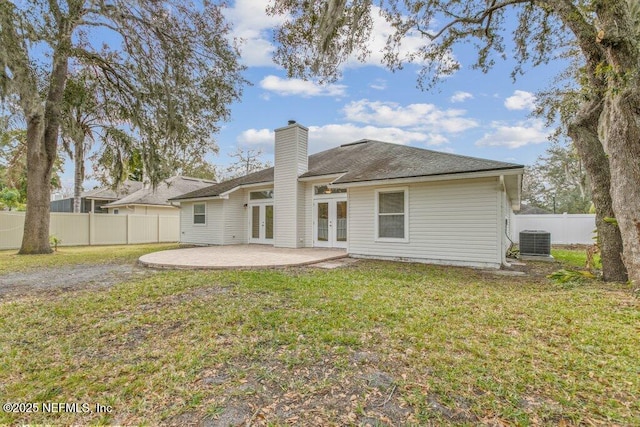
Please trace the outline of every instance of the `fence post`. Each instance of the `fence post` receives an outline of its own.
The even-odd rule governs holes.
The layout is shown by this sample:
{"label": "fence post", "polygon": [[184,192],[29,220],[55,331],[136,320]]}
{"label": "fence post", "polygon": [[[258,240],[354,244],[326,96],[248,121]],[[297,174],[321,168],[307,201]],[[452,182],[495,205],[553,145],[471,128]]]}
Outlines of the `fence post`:
{"label": "fence post", "polygon": [[158,214],[157,217],[157,231],[156,229],[157,235],[157,243],[160,243],[160,232],[161,228],[160,225],[160,214]]}
{"label": "fence post", "polygon": [[93,212],[90,212],[88,218],[88,243],[90,247],[93,244],[94,240],[94,231],[95,225],[93,219]]}

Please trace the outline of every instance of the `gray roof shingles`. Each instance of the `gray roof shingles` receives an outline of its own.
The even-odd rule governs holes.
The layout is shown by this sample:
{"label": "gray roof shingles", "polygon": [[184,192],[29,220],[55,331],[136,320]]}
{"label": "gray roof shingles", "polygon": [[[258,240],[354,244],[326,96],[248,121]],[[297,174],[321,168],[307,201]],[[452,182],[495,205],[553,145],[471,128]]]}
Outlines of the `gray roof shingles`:
{"label": "gray roof shingles", "polygon": [[169,199],[183,194],[192,192],[195,190],[209,187],[214,182],[211,181],[179,176],[175,176],[159,183],[155,189],[151,188],[143,188],[123,198],[104,206],[109,207],[114,207],[128,205],[151,205],[166,206],[170,205]]}
{"label": "gray roof shingles", "polygon": [[85,198],[94,199],[116,200],[129,195],[137,191],[143,187],[143,183],[129,180],[125,180],[116,190],[108,186],[86,191],[81,193],[81,197]]}
{"label": "gray roof shingles", "polygon": [[[332,184],[341,184],[391,179],[444,175],[463,173],[515,169],[523,168],[523,165],[458,155],[379,141],[363,140],[347,144],[309,156],[309,169],[299,178],[308,178],[326,175],[343,174]],[[239,178],[224,182],[173,198],[173,200],[213,197],[218,196],[238,186],[263,182],[268,183],[273,182],[273,167]]]}

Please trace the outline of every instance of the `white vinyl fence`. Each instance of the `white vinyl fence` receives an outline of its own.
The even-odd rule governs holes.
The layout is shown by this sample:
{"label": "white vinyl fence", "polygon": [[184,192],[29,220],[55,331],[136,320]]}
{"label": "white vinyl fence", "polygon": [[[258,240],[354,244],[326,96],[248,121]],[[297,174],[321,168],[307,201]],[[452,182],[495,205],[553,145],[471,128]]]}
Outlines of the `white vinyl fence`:
{"label": "white vinyl fence", "polygon": [[[179,216],[147,215],[118,215],[79,213],[50,213],[50,234],[62,240],[61,246],[90,245],[131,244],[166,242],[177,242],[179,238]],[[21,246],[25,217],[25,212],[0,212],[0,249],[16,249]]]}
{"label": "white vinyl fence", "polygon": [[551,233],[551,244],[593,244],[594,231],[596,227],[594,214],[544,214],[540,215],[512,215],[512,240],[518,244],[519,238],[519,232],[526,230],[543,230]]}

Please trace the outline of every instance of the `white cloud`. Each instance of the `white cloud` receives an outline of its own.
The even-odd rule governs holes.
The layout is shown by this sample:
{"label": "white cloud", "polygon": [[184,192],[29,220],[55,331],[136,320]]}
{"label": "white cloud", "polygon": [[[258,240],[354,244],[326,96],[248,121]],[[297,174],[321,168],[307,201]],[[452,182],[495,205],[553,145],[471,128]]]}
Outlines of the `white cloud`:
{"label": "white cloud", "polygon": [[430,133],[428,135],[427,133],[427,138],[426,145],[431,146],[440,146],[448,143],[449,141],[446,137],[440,134]]}
{"label": "white cloud", "polygon": [[473,99],[474,97],[472,93],[461,91],[456,91],[452,97],[450,98],[450,102],[455,103],[463,102],[468,99]]}
{"label": "white cloud", "polygon": [[533,110],[535,107],[535,103],[536,99],[535,95],[527,91],[515,90],[513,95],[505,99],[504,105],[507,109],[512,110],[526,110],[524,109]]}
{"label": "white cloud", "polygon": [[[309,126],[309,153],[315,153],[347,143],[363,139],[380,140],[404,145],[415,143],[420,143],[426,145],[440,145],[446,142],[446,138],[436,134],[429,134],[401,129],[397,127],[360,126],[349,123],[344,124],[331,124],[320,126]],[[275,134],[271,129],[249,129],[241,133],[237,140],[240,145],[260,147],[267,153],[273,153]]]}
{"label": "white cloud", "polygon": [[272,60],[272,55],[276,48],[271,41],[271,33],[273,28],[285,21],[288,17],[279,15],[274,16],[270,16],[266,14],[265,10],[270,0],[236,0],[234,6],[225,10],[225,16],[233,26],[232,36],[240,39],[241,61],[248,66],[275,66]]}
{"label": "white cloud", "polygon": [[[275,48],[273,40],[273,30],[291,17],[287,15],[268,16],[265,10],[271,0],[236,0],[233,7],[225,10],[224,15],[233,26],[232,37],[240,40],[241,61],[248,66],[276,66],[272,59]],[[359,61],[355,54],[348,58],[344,66],[348,68],[369,65],[384,67],[384,51],[388,38],[394,32],[393,28],[380,13],[380,8],[373,5],[371,13],[373,22],[370,38],[366,45],[369,54],[364,62]],[[430,43],[429,39],[417,31],[411,31],[403,37],[398,52],[399,59],[406,61],[416,54],[426,45]],[[451,54],[443,60],[449,62],[456,62],[455,57]],[[422,64],[424,61],[415,61]]]}
{"label": "white cloud", "polygon": [[242,132],[237,140],[240,145],[249,146],[255,145],[256,146],[266,146],[273,145],[275,134],[272,130],[268,129],[249,129]]}
{"label": "white cloud", "polygon": [[[377,6],[371,6],[372,26],[370,38],[366,45],[367,50],[370,52],[364,63],[359,61],[355,55],[349,58],[345,65],[348,67],[358,67],[364,65],[368,65],[383,66],[384,56],[384,51],[389,37],[395,31],[391,24],[379,13],[381,9]],[[417,31],[411,31],[403,37],[401,45],[399,49],[399,57],[402,59],[407,59],[418,52],[423,46],[429,43],[429,39],[423,36]]]}
{"label": "white cloud", "polygon": [[432,104],[412,104],[404,106],[392,102],[372,101],[364,99],[349,103],[344,107],[343,111],[347,120],[384,126],[413,127],[417,130],[425,130],[431,132],[440,132],[455,133],[464,131],[478,126],[478,121],[465,117],[466,111],[457,109],[442,110]]}
{"label": "white cloud", "polygon": [[337,84],[320,85],[314,82],[300,79],[282,79],[273,75],[268,75],[260,82],[260,86],[264,89],[275,93],[282,96],[289,96],[296,95],[305,97],[318,96],[342,96],[345,94],[346,86]]}
{"label": "white cloud", "polygon": [[317,152],[343,144],[363,139],[379,140],[404,145],[412,143],[424,143],[428,142],[428,135],[420,132],[416,132],[405,130],[395,127],[360,126],[349,123],[344,124],[330,124],[322,126],[309,126],[309,134],[310,152]]}
{"label": "white cloud", "polygon": [[494,122],[491,126],[493,131],[485,134],[482,138],[475,143],[476,146],[501,147],[506,147],[512,149],[522,147],[527,145],[544,143],[548,141],[549,130],[544,127],[544,123],[540,120],[528,120],[511,126],[498,122]]}
{"label": "white cloud", "polygon": [[374,82],[369,85],[370,88],[377,90],[382,90],[386,89],[387,85],[387,84],[386,80],[378,78]]}

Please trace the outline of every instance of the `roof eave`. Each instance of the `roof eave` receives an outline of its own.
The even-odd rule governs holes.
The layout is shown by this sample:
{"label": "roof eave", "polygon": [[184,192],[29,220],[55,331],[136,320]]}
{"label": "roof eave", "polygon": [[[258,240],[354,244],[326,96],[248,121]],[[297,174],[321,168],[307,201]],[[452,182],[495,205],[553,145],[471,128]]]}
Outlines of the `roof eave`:
{"label": "roof eave", "polygon": [[169,208],[173,207],[168,203],[158,204],[151,203],[147,203],[129,202],[130,203],[126,203],[110,204],[104,205],[101,207],[112,208],[122,207],[137,206],[163,207]]}
{"label": "roof eave", "polygon": [[214,195],[216,196],[204,196],[200,197],[184,198],[172,198],[167,200],[171,203],[174,202],[178,203],[187,202],[191,202],[204,201],[213,200],[228,199],[228,196],[224,197],[226,196]]}
{"label": "roof eave", "polygon": [[479,171],[474,171],[433,175],[429,175],[409,177],[405,177],[378,179],[373,180],[344,182],[333,182],[332,185],[347,188],[369,186],[376,185],[397,184],[454,180],[475,178],[492,177],[503,175],[519,175],[524,173],[524,166],[520,167]]}
{"label": "roof eave", "polygon": [[189,197],[180,197],[168,199],[170,202],[173,201],[177,202],[184,201],[198,201],[209,200],[224,199],[228,199],[229,195],[234,192],[241,189],[248,188],[264,187],[265,186],[273,185],[273,181],[265,181],[256,183],[244,184],[238,185],[228,190],[216,195],[207,196]]}
{"label": "roof eave", "polygon": [[327,180],[334,181],[338,179],[343,176],[346,172],[342,172],[338,173],[335,173],[323,175],[316,175],[297,178],[300,182],[317,181]]}
{"label": "roof eave", "polygon": [[261,182],[246,184],[242,184],[235,187],[220,194],[220,198],[221,197],[227,196],[236,191],[242,189],[246,189],[257,188],[267,186],[273,186],[275,182],[271,181],[263,181],[265,182]]}
{"label": "roof eave", "polygon": [[119,199],[116,197],[106,197],[94,196],[88,195],[90,196],[81,196],[81,198],[83,198],[93,200],[110,200],[114,201]]}

